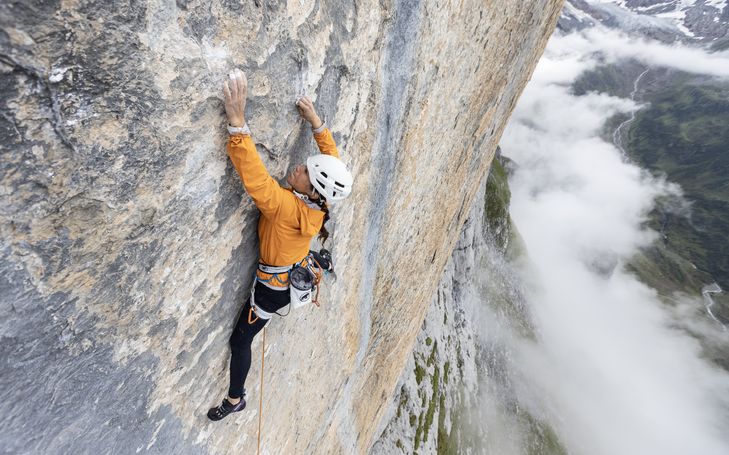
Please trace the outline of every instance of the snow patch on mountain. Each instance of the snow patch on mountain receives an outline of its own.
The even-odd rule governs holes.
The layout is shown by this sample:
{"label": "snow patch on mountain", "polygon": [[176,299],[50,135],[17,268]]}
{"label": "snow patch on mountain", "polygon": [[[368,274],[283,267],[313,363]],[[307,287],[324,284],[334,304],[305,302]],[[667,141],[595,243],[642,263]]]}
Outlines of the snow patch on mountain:
{"label": "snow patch on mountain", "polygon": [[693,41],[713,41],[729,37],[729,11],[725,0],[568,0],[562,15],[561,27],[571,30],[584,28],[585,24],[599,22],[613,28],[619,28],[630,33],[642,32],[662,41],[673,41],[677,39]]}

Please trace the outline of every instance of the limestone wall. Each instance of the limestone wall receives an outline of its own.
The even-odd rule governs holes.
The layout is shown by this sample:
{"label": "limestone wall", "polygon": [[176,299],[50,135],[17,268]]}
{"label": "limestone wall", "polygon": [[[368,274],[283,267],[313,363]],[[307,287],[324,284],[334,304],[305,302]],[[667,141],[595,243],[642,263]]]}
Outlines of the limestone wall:
{"label": "limestone wall", "polygon": [[[0,445],[6,453],[252,453],[256,446],[260,370],[255,359],[248,385],[249,410],[212,425],[204,412],[219,401],[227,387],[228,336],[249,286],[257,254],[257,213],[223,151],[226,138],[220,88],[228,69],[240,66],[250,77],[247,119],[268,169],[277,178],[316,149],[310,132],[298,118],[293,102],[298,93],[309,94],[332,128],[345,160],[357,176],[352,197],[333,209],[331,246],[339,279],[324,288],[322,308],[297,311],[268,325],[262,453],[367,453],[409,354],[436,286],[509,115],[555,25],[562,0],[341,1],[87,1],[1,2],[0,6],[0,390]],[[260,353],[260,338],[254,346],[254,360]]]}

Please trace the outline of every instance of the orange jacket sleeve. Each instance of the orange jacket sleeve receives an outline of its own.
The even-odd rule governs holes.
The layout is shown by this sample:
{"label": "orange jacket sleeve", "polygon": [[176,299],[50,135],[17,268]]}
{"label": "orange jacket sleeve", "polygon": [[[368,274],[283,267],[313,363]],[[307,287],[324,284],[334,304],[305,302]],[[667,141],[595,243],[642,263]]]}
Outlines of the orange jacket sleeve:
{"label": "orange jacket sleeve", "polygon": [[339,154],[337,149],[336,144],[330,131],[328,128],[324,128],[323,131],[314,134],[314,138],[321,153],[333,156],[338,158]]}
{"label": "orange jacket sleeve", "polygon": [[245,188],[262,214],[267,217],[275,216],[283,202],[286,192],[268,173],[256,150],[255,146],[249,134],[238,134],[230,137],[227,146],[227,152],[234,166],[241,178]]}

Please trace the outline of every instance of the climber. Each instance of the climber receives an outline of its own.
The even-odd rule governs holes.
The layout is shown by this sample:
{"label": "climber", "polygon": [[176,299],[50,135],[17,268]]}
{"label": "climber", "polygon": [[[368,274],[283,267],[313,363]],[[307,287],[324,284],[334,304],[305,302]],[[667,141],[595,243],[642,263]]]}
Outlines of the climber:
{"label": "climber", "polygon": [[295,166],[285,180],[291,188],[282,188],[267,172],[257,152],[244,116],[248,81],[242,71],[235,69],[223,85],[225,108],[230,136],[227,146],[227,152],[246,189],[261,213],[258,225],[258,232],[260,243],[259,262],[251,295],[245,303],[229,340],[231,349],[229,393],[219,406],[209,409],[207,416],[216,422],[231,413],[243,410],[246,405],[244,384],[251,365],[251,343],[256,334],[264,328],[271,316],[290,303],[289,273],[293,268],[310,260],[309,249],[310,242],[317,233],[322,243],[330,236],[324,225],[329,218],[328,204],[344,199],[350,194],[353,181],[352,176],[340,159],[332,134],[317,114],[311,100],[305,96],[299,97],[295,103],[299,113],[310,126],[321,154],[307,158],[307,163]]}

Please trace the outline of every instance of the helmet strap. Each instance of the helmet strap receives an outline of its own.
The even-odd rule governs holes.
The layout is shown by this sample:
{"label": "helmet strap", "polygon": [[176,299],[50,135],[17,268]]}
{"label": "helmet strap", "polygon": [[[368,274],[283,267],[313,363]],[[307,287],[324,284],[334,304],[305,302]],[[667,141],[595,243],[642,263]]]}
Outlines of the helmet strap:
{"label": "helmet strap", "polygon": [[314,199],[311,199],[309,195],[301,193],[293,189],[292,190],[295,196],[296,196],[304,202],[308,207],[319,210],[320,209],[320,205],[318,204],[318,200]]}

